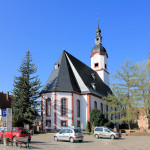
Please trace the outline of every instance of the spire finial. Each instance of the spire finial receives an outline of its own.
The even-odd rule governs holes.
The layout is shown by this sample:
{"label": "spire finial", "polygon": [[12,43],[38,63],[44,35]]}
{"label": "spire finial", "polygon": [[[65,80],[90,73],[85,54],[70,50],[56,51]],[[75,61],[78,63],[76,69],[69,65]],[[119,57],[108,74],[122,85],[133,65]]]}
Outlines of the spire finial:
{"label": "spire finial", "polygon": [[97,18],[98,28],[99,30],[99,17],[97,15]]}
{"label": "spire finial", "polygon": [[96,32],[98,35],[102,32],[101,31],[99,28],[99,17],[97,15],[97,19],[98,27],[96,31]]}

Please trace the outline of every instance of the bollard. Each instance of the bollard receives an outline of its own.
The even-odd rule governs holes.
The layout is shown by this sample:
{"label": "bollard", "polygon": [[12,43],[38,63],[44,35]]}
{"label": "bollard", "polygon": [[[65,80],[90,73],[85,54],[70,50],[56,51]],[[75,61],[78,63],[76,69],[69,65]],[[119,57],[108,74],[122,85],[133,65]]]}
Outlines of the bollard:
{"label": "bollard", "polygon": [[9,138],[4,138],[4,146],[8,146],[9,144]]}

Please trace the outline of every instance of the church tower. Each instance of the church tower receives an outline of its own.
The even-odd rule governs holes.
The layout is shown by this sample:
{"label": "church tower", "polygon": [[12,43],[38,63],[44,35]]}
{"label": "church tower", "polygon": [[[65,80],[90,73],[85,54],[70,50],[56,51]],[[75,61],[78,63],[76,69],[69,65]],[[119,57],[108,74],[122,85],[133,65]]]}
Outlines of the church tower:
{"label": "church tower", "polygon": [[99,19],[98,21],[98,27],[96,31],[95,41],[95,45],[92,50],[91,53],[91,68],[96,71],[105,84],[109,86],[109,75],[107,63],[108,55],[105,48],[102,45],[102,41],[101,30],[99,28]]}

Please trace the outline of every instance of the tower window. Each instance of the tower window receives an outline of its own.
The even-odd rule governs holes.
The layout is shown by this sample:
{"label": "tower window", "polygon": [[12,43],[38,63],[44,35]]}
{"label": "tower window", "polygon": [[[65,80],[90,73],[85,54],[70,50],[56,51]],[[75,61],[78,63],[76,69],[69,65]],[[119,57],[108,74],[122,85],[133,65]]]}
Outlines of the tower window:
{"label": "tower window", "polygon": [[105,64],[105,69],[107,69],[107,64]]}
{"label": "tower window", "polygon": [[95,39],[98,41],[99,39],[100,38]]}
{"label": "tower window", "polygon": [[99,63],[95,63],[94,66],[94,68],[98,68],[99,67]]}

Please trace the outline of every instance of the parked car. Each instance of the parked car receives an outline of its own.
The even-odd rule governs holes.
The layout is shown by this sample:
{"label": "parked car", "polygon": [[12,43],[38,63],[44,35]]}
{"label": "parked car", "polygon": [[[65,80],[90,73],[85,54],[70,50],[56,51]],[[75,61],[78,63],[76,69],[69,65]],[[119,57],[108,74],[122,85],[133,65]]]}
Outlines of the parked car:
{"label": "parked car", "polygon": [[114,132],[111,128],[105,127],[95,127],[94,132],[94,136],[97,138],[103,138],[101,137],[114,139],[117,138],[121,138],[121,134],[118,132]]}
{"label": "parked car", "polygon": [[[26,135],[29,139],[29,143],[31,140],[31,135],[29,131],[28,130],[21,127],[12,127],[12,138],[14,142],[16,139],[16,137],[26,137]],[[6,130],[8,129],[6,128],[0,131],[0,135],[3,140],[4,136],[4,132],[5,134],[5,138],[9,138],[10,141],[11,139],[11,132]]]}
{"label": "parked car", "polygon": [[[0,127],[0,133],[3,129],[4,131],[4,127]],[[5,128],[6,128],[6,127],[5,126]]]}
{"label": "parked car", "polygon": [[72,144],[75,140],[76,141],[82,142],[84,137],[82,133],[79,129],[70,128],[66,128],[61,130],[57,133],[55,134],[54,135],[54,140],[57,141],[61,140],[66,141],[70,141]]}

